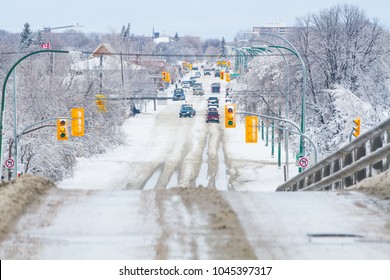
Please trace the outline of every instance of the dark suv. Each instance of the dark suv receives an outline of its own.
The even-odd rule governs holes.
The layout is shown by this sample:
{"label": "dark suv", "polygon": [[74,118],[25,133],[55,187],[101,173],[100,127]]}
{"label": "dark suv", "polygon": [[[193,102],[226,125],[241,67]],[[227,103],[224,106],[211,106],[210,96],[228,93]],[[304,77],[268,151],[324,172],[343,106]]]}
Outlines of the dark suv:
{"label": "dark suv", "polygon": [[184,91],[182,88],[178,88],[174,90],[174,92],[172,100],[176,101],[181,100],[185,100],[185,96]]}

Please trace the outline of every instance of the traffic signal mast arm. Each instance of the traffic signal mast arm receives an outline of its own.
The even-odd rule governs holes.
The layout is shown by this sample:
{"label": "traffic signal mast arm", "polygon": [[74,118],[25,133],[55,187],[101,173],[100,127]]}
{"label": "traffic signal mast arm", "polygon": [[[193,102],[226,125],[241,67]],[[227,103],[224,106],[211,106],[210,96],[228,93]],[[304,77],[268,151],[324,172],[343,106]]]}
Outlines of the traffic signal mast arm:
{"label": "traffic signal mast arm", "polygon": [[[20,137],[25,134],[29,132],[30,131],[28,130],[33,131],[40,128],[32,129],[30,129],[40,124],[47,123],[45,122],[57,121],[58,117],[54,117],[56,118],[51,118],[39,121],[40,122],[36,122],[26,127],[18,134],[17,133],[17,137],[18,141]],[[55,125],[47,125],[40,127],[41,128],[48,126],[57,126]]]}

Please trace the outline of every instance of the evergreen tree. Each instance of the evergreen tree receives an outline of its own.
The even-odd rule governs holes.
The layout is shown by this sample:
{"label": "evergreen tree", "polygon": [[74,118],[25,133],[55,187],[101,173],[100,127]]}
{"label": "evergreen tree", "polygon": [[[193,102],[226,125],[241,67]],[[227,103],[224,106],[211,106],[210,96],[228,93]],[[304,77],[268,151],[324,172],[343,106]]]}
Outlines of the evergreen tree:
{"label": "evergreen tree", "polygon": [[226,44],[224,37],[222,37],[221,45],[220,50],[221,58],[226,58],[227,55]]}
{"label": "evergreen tree", "polygon": [[175,35],[173,39],[174,42],[178,42],[180,39],[178,33],[175,33]]}
{"label": "evergreen tree", "polygon": [[38,45],[42,45],[40,44],[45,43],[42,36],[42,32],[40,30],[37,35],[36,44]]}
{"label": "evergreen tree", "polygon": [[21,35],[20,46],[22,50],[24,50],[28,48],[32,45],[32,37],[31,39],[32,32],[30,28],[30,24],[26,22],[24,25],[24,28],[22,32],[21,31]]}
{"label": "evergreen tree", "polygon": [[125,31],[125,38],[126,40],[130,40],[130,35],[131,37],[130,30],[131,30],[130,27],[130,23],[128,23],[128,24]]}
{"label": "evergreen tree", "polygon": [[120,35],[120,38],[124,41],[129,41],[131,36],[130,30],[131,31],[130,27],[130,23],[129,22],[126,28],[123,24]]}
{"label": "evergreen tree", "polygon": [[122,28],[120,34],[120,38],[123,40],[125,40],[125,35],[126,29],[124,25],[122,25]]}

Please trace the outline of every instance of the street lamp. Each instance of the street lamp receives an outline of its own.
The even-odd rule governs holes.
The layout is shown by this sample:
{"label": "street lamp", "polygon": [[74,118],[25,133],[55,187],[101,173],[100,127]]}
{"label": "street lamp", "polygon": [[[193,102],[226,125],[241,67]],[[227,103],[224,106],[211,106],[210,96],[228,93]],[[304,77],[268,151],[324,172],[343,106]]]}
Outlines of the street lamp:
{"label": "street lamp", "polygon": [[[14,176],[16,176],[18,167],[17,168],[18,162],[16,137],[17,131],[17,115],[16,110],[17,112],[16,91],[16,70],[14,70],[13,73],[13,130],[15,146],[14,147],[14,155],[15,159],[14,164]],[[55,27],[44,27],[44,29],[30,34],[19,47],[17,53],[18,54],[29,41],[29,40],[43,31],[49,33],[53,30],[76,27],[82,27],[77,23],[76,25],[72,25]],[[2,142],[0,145],[0,163],[3,160],[1,146],[2,148]],[[0,141],[2,141],[2,139],[0,136]]]}
{"label": "street lamp", "polygon": [[[3,121],[4,117],[5,101],[6,88],[8,80],[11,74],[14,70],[17,65],[25,59],[33,55],[43,53],[70,53],[69,51],[57,50],[40,50],[38,51],[32,52],[26,55],[21,58],[11,67],[9,71],[8,71],[3,84],[2,93],[0,117],[0,159],[2,163],[3,157],[3,151],[2,147],[3,139]],[[17,152],[17,146],[16,135],[14,135],[14,141],[15,149]],[[17,173],[16,165],[17,159],[16,157],[14,162],[15,164],[14,168],[15,168]],[[16,115],[14,115],[14,119],[16,119]],[[15,105],[17,103],[14,103],[14,107]]]}
{"label": "street lamp", "polygon": [[[301,99],[302,104],[301,107],[301,132],[304,136],[305,134],[305,116],[306,108],[305,99],[307,90],[306,89],[306,80],[307,80],[306,76],[307,74],[306,67],[301,56],[294,46],[286,39],[278,35],[269,33],[256,32],[255,34],[261,35],[268,36],[276,37],[282,40],[289,45],[290,48],[288,48],[280,46],[274,46],[272,47],[281,48],[287,50],[293,53],[299,60],[301,64],[303,75],[303,81]],[[304,138],[301,134],[300,141],[300,150],[299,155],[304,157],[305,153],[305,147]]]}

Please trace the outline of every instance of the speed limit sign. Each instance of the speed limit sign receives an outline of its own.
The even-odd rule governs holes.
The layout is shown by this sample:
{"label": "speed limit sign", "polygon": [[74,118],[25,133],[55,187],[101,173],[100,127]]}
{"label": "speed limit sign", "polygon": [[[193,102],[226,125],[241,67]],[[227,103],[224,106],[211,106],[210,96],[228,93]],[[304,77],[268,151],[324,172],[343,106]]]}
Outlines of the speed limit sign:
{"label": "speed limit sign", "polygon": [[13,168],[14,166],[14,160],[12,158],[8,158],[5,162],[5,166],[9,169]]}

